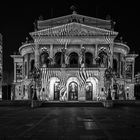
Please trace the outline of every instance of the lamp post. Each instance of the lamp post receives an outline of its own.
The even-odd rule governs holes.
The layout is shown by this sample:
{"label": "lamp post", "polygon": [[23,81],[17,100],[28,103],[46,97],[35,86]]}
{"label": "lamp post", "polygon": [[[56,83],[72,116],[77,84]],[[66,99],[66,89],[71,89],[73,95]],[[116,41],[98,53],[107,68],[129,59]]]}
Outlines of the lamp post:
{"label": "lamp post", "polygon": [[35,107],[34,106],[34,100],[37,100],[36,90],[36,86],[40,79],[41,74],[40,69],[39,69],[35,67],[34,68],[31,73],[31,77],[34,85],[33,88],[33,93],[31,97],[31,108]]}

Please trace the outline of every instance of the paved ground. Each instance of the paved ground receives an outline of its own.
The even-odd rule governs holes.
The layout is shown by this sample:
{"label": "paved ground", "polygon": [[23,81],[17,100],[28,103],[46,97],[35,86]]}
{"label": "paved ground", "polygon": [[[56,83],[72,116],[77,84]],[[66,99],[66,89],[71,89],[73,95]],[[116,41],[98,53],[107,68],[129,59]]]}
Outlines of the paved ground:
{"label": "paved ground", "polygon": [[19,140],[23,139],[36,140],[76,140],[105,140],[125,140],[130,139],[128,140],[140,139],[140,107],[116,107],[111,109],[107,109],[102,107],[48,107],[44,107],[32,109],[25,107],[0,107],[0,140]]}

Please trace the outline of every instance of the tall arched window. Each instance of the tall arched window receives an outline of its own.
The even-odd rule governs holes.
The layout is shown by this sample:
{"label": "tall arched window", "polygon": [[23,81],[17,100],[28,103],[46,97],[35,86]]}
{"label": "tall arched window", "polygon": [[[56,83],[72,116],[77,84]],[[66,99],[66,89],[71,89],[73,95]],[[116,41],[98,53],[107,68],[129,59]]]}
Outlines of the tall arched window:
{"label": "tall arched window", "polygon": [[42,54],[41,52],[40,58],[40,62],[41,66],[45,66],[48,67],[50,61],[49,60],[49,54],[47,52],[43,52]]}
{"label": "tall arched window", "polygon": [[35,62],[33,58],[30,63],[31,69],[30,68],[31,72],[32,72],[34,68],[35,64]]}
{"label": "tall arched window", "polygon": [[57,52],[55,55],[55,63],[57,67],[61,67],[61,65],[62,53],[61,52]]}
{"label": "tall arched window", "polygon": [[91,67],[93,63],[93,57],[92,53],[88,52],[86,52],[85,55],[85,63],[86,67]]}
{"label": "tall arched window", "polygon": [[69,55],[69,63],[70,67],[78,67],[78,62],[79,58],[77,53],[73,52]]}
{"label": "tall arched window", "polygon": [[117,60],[115,59],[113,59],[113,71],[117,73],[117,66],[118,68],[117,64]]}

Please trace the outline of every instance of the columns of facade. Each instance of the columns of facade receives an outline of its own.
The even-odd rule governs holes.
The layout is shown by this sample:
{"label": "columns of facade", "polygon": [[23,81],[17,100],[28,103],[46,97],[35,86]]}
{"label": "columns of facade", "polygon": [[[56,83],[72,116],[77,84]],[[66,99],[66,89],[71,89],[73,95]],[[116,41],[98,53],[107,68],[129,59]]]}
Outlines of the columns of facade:
{"label": "columns of facade", "polygon": [[94,54],[95,56],[93,58],[93,64],[97,64],[96,63],[95,59],[98,57],[98,44],[95,44],[95,49]]}
{"label": "columns of facade", "polygon": [[121,73],[121,68],[122,70],[121,66],[122,68],[121,64],[122,60],[122,55],[120,53],[119,58],[120,56],[119,61],[119,74],[120,78],[122,76]]}
{"label": "columns of facade", "polygon": [[24,63],[24,58],[23,56],[23,60],[22,64],[23,62],[22,67],[22,75],[24,79],[25,77],[25,72],[24,74],[25,70],[24,72],[25,68]]}
{"label": "columns of facade", "polygon": [[66,48],[65,59],[65,64],[68,65],[69,61],[68,50]]}
{"label": "columns of facade", "polygon": [[112,69],[113,65],[113,43],[110,43],[109,47],[110,45],[110,58],[109,63],[111,63],[107,66],[110,66]]}
{"label": "columns of facade", "polygon": [[14,62],[14,82],[16,82],[16,62]]}
{"label": "columns of facade", "polygon": [[66,58],[66,47],[64,48],[62,48],[62,55],[61,62],[61,66],[63,67],[67,66],[64,64],[66,64],[66,60],[65,62]]}
{"label": "columns of facade", "polygon": [[134,75],[135,63],[135,59],[133,60],[132,69],[132,79],[134,79]]}
{"label": "columns of facade", "polygon": [[66,42],[65,46],[65,50],[64,59],[66,65],[68,65],[68,61],[69,59],[67,47],[68,44]]}
{"label": "columns of facade", "polygon": [[28,65],[29,75],[31,71],[31,54],[30,52],[28,59]]}
{"label": "columns of facade", "polygon": [[[83,53],[81,49],[79,57],[79,64],[81,65],[84,58],[84,66],[85,64],[85,56],[83,56]],[[80,44],[80,48],[82,49],[83,48],[83,44]]]}
{"label": "columns of facade", "polygon": [[120,55],[121,54],[117,53],[117,58],[118,56],[117,63],[117,71],[119,77],[120,75]]}
{"label": "columns of facade", "polygon": [[27,78],[28,78],[30,73],[29,70],[29,64],[30,66],[29,58],[29,54],[27,54]]}
{"label": "columns of facade", "polygon": [[35,56],[35,67],[38,67],[39,65],[39,51],[38,44],[35,44],[34,52]]}
{"label": "columns of facade", "polygon": [[121,72],[120,70],[121,74],[121,77],[124,77],[124,65],[125,67],[124,62],[124,56],[122,56],[121,59]]}
{"label": "columns of facade", "polygon": [[55,61],[54,63],[54,59],[53,48],[53,44],[50,44],[50,51],[49,56],[51,59],[51,65],[54,65]]}

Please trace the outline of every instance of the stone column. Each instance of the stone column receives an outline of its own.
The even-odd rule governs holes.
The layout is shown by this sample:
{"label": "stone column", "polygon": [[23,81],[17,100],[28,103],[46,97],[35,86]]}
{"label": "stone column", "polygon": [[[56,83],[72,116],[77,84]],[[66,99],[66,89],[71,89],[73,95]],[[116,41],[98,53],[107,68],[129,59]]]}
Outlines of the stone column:
{"label": "stone column", "polygon": [[[113,65],[113,43],[110,43],[109,47],[110,45],[110,57],[109,55],[110,66],[112,69]],[[108,64],[108,66],[109,66],[109,65]]]}
{"label": "stone column", "polygon": [[95,58],[96,60],[98,53],[97,55],[98,51],[98,44],[95,44],[95,48],[93,60],[93,64],[96,64]]}
{"label": "stone column", "polygon": [[50,44],[50,53],[49,57],[51,58],[51,65],[55,64],[54,63],[53,50],[53,44]]}
{"label": "stone column", "polygon": [[[79,60],[78,59],[80,66],[82,62],[82,52],[80,50]],[[83,44],[80,44],[80,49],[82,48]]]}
{"label": "stone column", "polygon": [[124,57],[122,55],[121,60],[120,66],[121,64],[120,69],[121,77],[124,77]]}
{"label": "stone column", "polygon": [[34,50],[35,56],[35,67],[38,67],[39,65],[39,51],[38,44],[36,42]]}
{"label": "stone column", "polygon": [[29,54],[27,54],[27,78],[29,78],[29,63],[30,65],[29,58]]}
{"label": "stone column", "polygon": [[52,59],[53,55],[53,44],[50,44],[50,56]]}
{"label": "stone column", "polygon": [[133,60],[132,69],[132,80],[134,80],[134,73],[135,63],[135,59]]}
{"label": "stone column", "polygon": [[69,62],[69,58],[68,53],[67,51],[69,50],[66,50],[65,57],[65,62],[67,66]]}
{"label": "stone column", "polygon": [[62,48],[62,52],[61,65],[63,67],[65,67],[65,58],[66,52],[66,48]]}
{"label": "stone column", "polygon": [[119,77],[121,77],[121,65],[122,57],[120,53],[119,58],[120,56],[119,61]]}
{"label": "stone column", "polygon": [[16,62],[14,62],[14,82],[16,82]]}
{"label": "stone column", "polygon": [[22,68],[22,75],[24,79],[25,77],[25,72],[23,71],[25,70],[24,66],[25,68],[24,63],[24,58],[23,56]]}
{"label": "stone column", "polygon": [[79,62],[80,60],[80,64],[82,64],[82,67],[85,67],[85,52],[86,50],[83,46],[83,44],[81,44],[81,50],[80,57]]}

